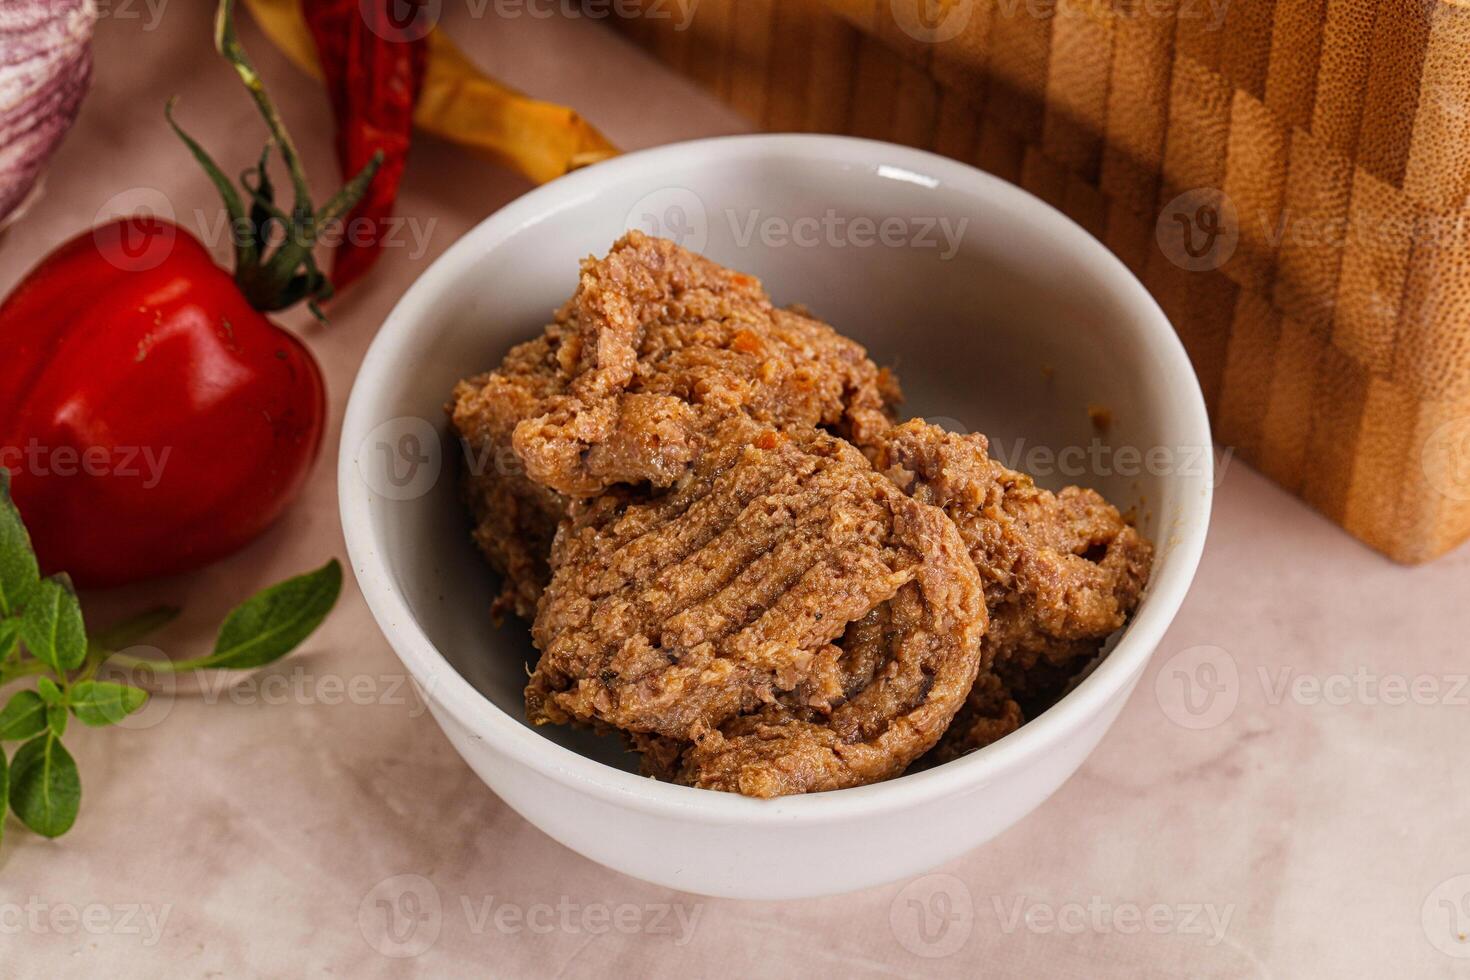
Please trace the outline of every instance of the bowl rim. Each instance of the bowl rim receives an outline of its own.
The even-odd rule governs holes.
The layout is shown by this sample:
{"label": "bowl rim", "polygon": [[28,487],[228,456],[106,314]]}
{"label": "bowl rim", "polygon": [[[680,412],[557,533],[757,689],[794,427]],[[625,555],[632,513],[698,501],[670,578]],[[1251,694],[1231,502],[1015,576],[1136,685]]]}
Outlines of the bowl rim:
{"label": "bowl rim", "polygon": [[1087,722],[1135,682],[1179,609],[1196,572],[1206,536],[1214,486],[1213,452],[1205,451],[1199,476],[1171,476],[1179,485],[1179,514],[1169,528],[1170,550],[1137,612],[1105,659],[1057,704],[1004,739],[943,766],[866,786],[766,800],[664,783],[608,766],[541,736],[477,691],[429,640],[394,582],[373,534],[372,499],[357,475],[357,449],[379,419],[375,413],[378,388],[402,362],[400,353],[442,285],[466,274],[479,258],[550,215],[587,201],[603,187],[640,172],[697,167],[702,159],[805,160],[876,169],[881,165],[936,179],[942,187],[989,199],[1046,227],[1056,246],[1081,255],[1133,311],[1132,324],[1165,369],[1157,374],[1173,409],[1181,413],[1191,445],[1212,446],[1210,427],[1197,376],[1174,329],[1152,296],[1113,253],[1062,212],[1013,184],[964,163],[911,147],[854,137],[804,134],[762,134],[716,137],[670,144],[626,154],[572,173],[534,189],[485,218],[439,256],[398,300],[368,349],[353,383],[344,418],[338,462],[339,508],[350,562],[366,602],[385,638],[433,704],[448,712],[464,729],[515,761],[569,788],[647,814],[717,824],[808,826],[864,818],[973,790],[1049,750]]}

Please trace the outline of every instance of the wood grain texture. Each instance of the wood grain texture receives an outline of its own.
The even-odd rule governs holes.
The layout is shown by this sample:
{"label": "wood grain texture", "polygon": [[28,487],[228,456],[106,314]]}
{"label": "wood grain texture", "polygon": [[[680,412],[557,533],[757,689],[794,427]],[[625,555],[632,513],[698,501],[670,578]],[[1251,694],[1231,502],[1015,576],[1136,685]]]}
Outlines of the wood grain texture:
{"label": "wood grain texture", "polygon": [[1065,211],[1067,174],[1065,168],[1045,155],[1039,146],[1032,144],[1026,147],[1022,162],[1020,184],[1026,190],[1059,210]]}
{"label": "wood grain texture", "polygon": [[1325,344],[1320,335],[1308,326],[1283,316],[1276,355],[1274,360],[1262,433],[1262,450],[1257,463],[1263,471],[1288,489],[1299,493],[1303,489],[1309,462],[1307,452],[1312,429],[1313,408],[1320,374],[1319,368]]}
{"label": "wood grain texture", "polygon": [[1470,6],[1435,0],[1420,82],[1421,97],[1416,107],[1404,182],[1405,191],[1418,203],[1434,211],[1456,211],[1470,201],[1470,53]]}
{"label": "wood grain texture", "polygon": [[1214,414],[1217,410],[1222,394],[1229,340],[1240,291],[1239,286],[1216,269],[1203,274],[1191,273],[1193,279],[1185,293],[1187,304],[1183,313],[1175,325],[1195,368],[1207,408]]}
{"label": "wood grain texture", "polygon": [[977,144],[979,128],[979,114],[969,96],[953,89],[939,88],[938,93],[939,101],[935,123],[932,150],[958,160],[971,160]]}
{"label": "wood grain texture", "polygon": [[1386,378],[1375,377],[1369,379],[1355,453],[1356,463],[1342,520],[1344,527],[1371,546],[1400,560],[1414,560],[1410,553],[1425,544],[1408,539],[1408,528],[1414,523],[1406,512],[1414,507],[1414,481],[1406,479],[1412,434],[1415,430],[1419,405],[1407,390]]}
{"label": "wood grain texture", "polygon": [[1464,399],[1422,400],[1416,402],[1416,423],[1409,438],[1408,457],[1402,471],[1405,485],[1401,506],[1406,523],[1397,547],[1414,550],[1398,557],[1408,560],[1426,560],[1453,546],[1459,539],[1454,529],[1470,518],[1470,403]]}
{"label": "wood grain texture", "polygon": [[899,71],[902,61],[897,55],[875,38],[865,34],[859,40],[857,60],[853,82],[850,128],[852,135],[874,139],[888,139],[893,129],[895,112],[899,96]]}
{"label": "wood grain texture", "polygon": [[[767,130],[778,132],[798,131],[804,128],[807,106],[807,90],[810,83],[810,71],[806,59],[771,57],[768,62],[768,88],[763,125]],[[805,52],[811,47],[814,22],[819,12],[805,5],[776,2],[771,13],[771,37],[783,39]]]}
{"label": "wood grain texture", "polygon": [[[1212,12],[1210,24],[1221,34],[1220,72],[1236,90],[1260,101],[1265,99],[1277,0],[1233,0],[1226,6],[1223,21],[1216,21]],[[1285,0],[1288,5],[1299,0]]]}
{"label": "wood grain texture", "polygon": [[[727,58],[730,72],[728,99],[733,107],[752,120],[764,120],[766,110],[770,67],[774,51],[772,25],[774,7],[779,0],[741,0],[729,28],[730,46]],[[696,16],[696,22],[703,28],[703,22]]]}
{"label": "wood grain texture", "polygon": [[1021,137],[987,112],[982,119],[978,141],[973,162],[982,169],[1017,184],[1021,183],[1021,169],[1027,146]]}
{"label": "wood grain texture", "polygon": [[1175,59],[1169,102],[1169,125],[1163,160],[1158,205],[1162,207],[1179,194],[1202,188],[1222,188],[1229,140],[1232,90],[1223,78],[1192,57],[1181,53]]}
{"label": "wood grain texture", "polygon": [[1118,199],[1098,189],[1107,205],[1106,227],[1103,235],[1099,236],[1107,247],[1114,252],[1137,277],[1142,278],[1151,254],[1157,250],[1155,242],[1155,222]]}
{"label": "wood grain texture", "polygon": [[1327,344],[1322,350],[1315,379],[1307,457],[1311,462],[1306,468],[1302,491],[1306,501],[1340,524],[1345,516],[1356,455],[1355,451],[1368,391],[1370,373],[1339,348]]}
{"label": "wood grain texture", "polygon": [[1311,131],[1324,141],[1350,157],[1356,148],[1371,61],[1374,26],[1380,5],[1392,3],[1396,0],[1328,0],[1322,35]]}
{"label": "wood grain texture", "polygon": [[939,111],[940,89],[930,74],[907,61],[901,61],[897,68],[896,93],[891,126],[886,138],[892,141],[925,149],[932,149]]}
{"label": "wood grain texture", "polygon": [[1313,117],[1326,12],[1327,0],[1288,0],[1277,4],[1274,11],[1268,61],[1265,102],[1276,117],[1287,127],[1308,127]]}
{"label": "wood grain texture", "polygon": [[1428,399],[1460,398],[1470,392],[1470,275],[1466,275],[1466,262],[1470,255],[1470,209],[1453,216],[1432,216],[1416,224],[1412,254],[1405,285],[1401,321],[1393,369],[1394,376]]}
{"label": "wood grain texture", "polygon": [[1047,156],[1074,172],[1094,182],[1098,179],[1102,141],[1106,123],[1115,18],[1108,8],[1079,4],[1073,12],[1058,18],[1053,29],[1052,56],[1049,60],[1045,97],[1046,106],[1041,145]]}
{"label": "wood grain texture", "polygon": [[[1051,57],[1052,29],[1056,18],[1054,6],[1034,5],[1022,1],[997,5],[991,32],[991,47],[988,62],[996,97],[989,100],[988,111],[1025,140],[1034,141],[1041,136],[1045,112],[1045,89]],[[1053,11],[1050,15],[1043,15],[1048,8]]]}
{"label": "wood grain texture", "polygon": [[[1120,12],[1114,31],[1113,57],[1100,177],[1101,189],[1141,213],[1151,212],[1157,195],[1168,122],[1170,82],[1174,48],[1173,18],[1160,15],[1174,8],[1172,1],[1169,7],[1128,8]],[[1150,15],[1144,10],[1160,11]]]}
{"label": "wood grain texture", "polygon": [[1175,25],[1176,49],[1179,55],[1189,57],[1209,71],[1219,73],[1222,67],[1222,58],[1225,48],[1225,33],[1221,28],[1221,17],[1229,18],[1233,8],[1244,0],[1228,0],[1222,3],[1211,3],[1206,0],[1181,0],[1176,9]]}
{"label": "wood grain texture", "polygon": [[[683,41],[688,51],[685,72],[701,85],[729,100],[731,72],[727,58],[730,47],[729,32],[733,25],[732,9],[723,4],[705,5],[699,0],[683,0],[683,11],[690,11],[687,22],[689,27],[682,31],[670,30],[665,33],[683,35]],[[699,22],[696,30],[696,18]]]}
{"label": "wood grain texture", "polygon": [[935,45],[930,68],[934,78],[944,87],[964,94],[977,106],[982,103],[990,71],[989,62],[993,24],[998,0],[962,0],[968,15],[960,33],[948,42]]}
{"label": "wood grain texture", "polygon": [[1245,289],[1265,293],[1271,289],[1278,257],[1283,201],[1285,191],[1289,134],[1263,102],[1237,88],[1233,100],[1223,188],[1236,210],[1239,238],[1235,252],[1224,267],[1226,274]]}
{"label": "wood grain texture", "polygon": [[[923,0],[701,0],[687,38],[660,39],[658,21],[618,26],[770,128],[852,133],[934,149],[1017,183],[1058,207],[1111,248],[1154,293],[1192,356],[1221,441],[1369,544],[1401,561],[1425,561],[1470,536],[1470,503],[1438,490],[1421,457],[1456,419],[1470,420],[1470,3],[1465,0]],[[1168,260],[1154,238],[1162,210],[1181,193],[1221,192],[1234,208],[1238,239],[1219,267],[1189,272]],[[956,27],[952,37],[933,34],[942,23]]]}
{"label": "wood grain texture", "polygon": [[1098,240],[1104,239],[1108,233],[1109,203],[1106,196],[1093,183],[1074,173],[1067,173],[1062,210]]}
{"label": "wood grain texture", "polygon": [[1288,167],[1282,220],[1277,231],[1280,236],[1279,257],[1274,288],[1274,302],[1287,315],[1325,335],[1330,334],[1344,241],[1347,234],[1352,172],[1351,163],[1328,142],[1298,129],[1293,131],[1288,154]]}
{"label": "wood grain texture", "polygon": [[1333,343],[1374,374],[1386,375],[1391,371],[1397,342],[1405,283],[1413,249],[1413,238],[1420,216],[1404,194],[1381,179],[1361,169],[1355,172],[1349,213],[1349,236],[1343,256],[1333,330]]}
{"label": "wood grain texture", "polygon": [[1221,443],[1234,447],[1243,458],[1254,460],[1261,459],[1265,440],[1264,426],[1269,405],[1274,367],[1281,331],[1281,316],[1261,293],[1243,291],[1238,300],[1228,343],[1221,395],[1215,418],[1215,436]]}
{"label": "wood grain texture", "polygon": [[814,132],[849,132],[851,128],[851,107],[858,52],[862,36],[859,30],[843,19],[814,10],[811,27],[810,44],[805,61],[808,76],[803,129]]}
{"label": "wood grain texture", "polygon": [[[1355,161],[1365,170],[1396,187],[1401,187],[1404,179],[1419,97],[1424,60],[1429,39],[1432,6],[1419,3],[1391,4],[1375,22],[1372,54],[1364,95],[1363,114]],[[1470,57],[1470,49],[1462,49],[1462,57]]]}
{"label": "wood grain texture", "polygon": [[1239,287],[1218,271],[1192,272],[1176,266],[1159,249],[1153,248],[1141,279],[1174,325],[1194,366],[1207,407],[1213,412],[1221,398],[1231,327],[1239,294]]}
{"label": "wood grain texture", "polygon": [[699,38],[685,27],[699,11],[699,0],[666,0],[660,5],[649,6],[645,8],[653,26],[655,41],[660,58],[675,69],[686,74],[693,73],[706,53],[699,50]]}

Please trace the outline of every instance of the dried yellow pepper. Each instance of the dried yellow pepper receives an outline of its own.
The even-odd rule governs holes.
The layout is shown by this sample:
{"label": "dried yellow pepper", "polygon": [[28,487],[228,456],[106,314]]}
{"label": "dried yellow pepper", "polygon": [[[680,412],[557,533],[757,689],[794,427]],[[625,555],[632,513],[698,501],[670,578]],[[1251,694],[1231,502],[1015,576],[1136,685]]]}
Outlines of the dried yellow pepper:
{"label": "dried yellow pepper", "polygon": [[[618,154],[616,147],[571,108],[530,98],[482,73],[442,32],[434,28],[427,37],[429,52],[428,65],[414,118],[415,125],[426,132],[476,150],[540,184],[578,168]],[[246,4],[268,38],[302,69],[321,78],[313,38],[302,15],[299,0],[246,0]]]}

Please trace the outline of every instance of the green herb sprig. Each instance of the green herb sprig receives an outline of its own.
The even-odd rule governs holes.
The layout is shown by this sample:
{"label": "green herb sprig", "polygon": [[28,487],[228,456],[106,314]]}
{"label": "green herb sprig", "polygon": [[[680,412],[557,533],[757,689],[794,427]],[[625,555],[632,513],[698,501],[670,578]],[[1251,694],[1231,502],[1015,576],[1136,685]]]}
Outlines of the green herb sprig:
{"label": "green herb sprig", "polygon": [[[76,763],[62,742],[71,717],[92,728],[114,725],[144,706],[150,695],[142,688],[95,678],[104,664],[147,668],[164,674],[210,669],[255,669],[284,657],[314,632],[334,606],[341,590],[342,570],[337,560],[259,592],[227,615],[210,655],[182,661],[136,658],[119,653],[171,621],[179,610],[161,606],[108,629],[89,633],[76,591],[65,574],[42,578],[27,530],[10,495],[10,472],[0,467],[0,690],[18,681],[32,684],[7,697],[0,708],[0,819],[6,804],[27,828],[52,839],[72,828],[79,810],[81,785]],[[4,742],[21,742],[7,761]]]}

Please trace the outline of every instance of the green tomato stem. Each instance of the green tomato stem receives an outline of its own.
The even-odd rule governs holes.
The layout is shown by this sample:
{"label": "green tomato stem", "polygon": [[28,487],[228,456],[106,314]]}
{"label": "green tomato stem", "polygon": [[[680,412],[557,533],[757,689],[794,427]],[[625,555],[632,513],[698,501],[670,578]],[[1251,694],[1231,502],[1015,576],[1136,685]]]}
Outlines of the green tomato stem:
{"label": "green tomato stem", "polygon": [[231,64],[254,100],[286,163],[296,196],[294,211],[299,218],[309,219],[312,213],[310,193],[300,156],[273,102],[267,93],[259,75],[239,42],[234,21],[234,0],[221,0],[217,12],[215,27],[215,43],[217,51]]}
{"label": "green tomato stem", "polygon": [[[235,278],[242,294],[254,309],[265,312],[283,309],[305,300],[315,316],[321,317],[317,304],[332,296],[331,282],[317,267],[312,252],[324,228],[344,216],[363,198],[383,162],[381,151],[317,212],[313,206],[301,156],[264,84],[239,41],[234,21],[234,0],[219,0],[215,25],[215,45],[220,55],[231,65],[250,94],[271,136],[255,172],[257,184],[242,178],[250,207],[199,143],[191,138],[173,119],[171,100],[164,113],[171,125],[220,192],[228,212],[236,241]],[[289,174],[296,199],[289,213],[274,204],[265,163],[272,145],[279,151]],[[279,223],[285,238],[270,255],[270,230]],[[248,242],[240,229],[250,227]]]}
{"label": "green tomato stem", "polygon": [[177,662],[164,658],[145,658],[122,654],[110,654],[100,661],[98,667],[103,663],[114,663],[126,667],[151,669],[157,672],[180,673],[195,669],[197,661],[185,661]]}

